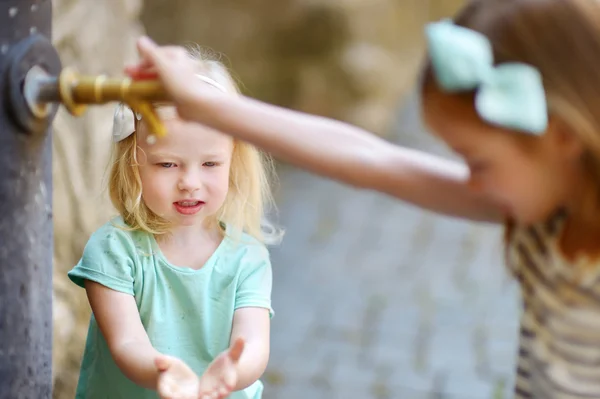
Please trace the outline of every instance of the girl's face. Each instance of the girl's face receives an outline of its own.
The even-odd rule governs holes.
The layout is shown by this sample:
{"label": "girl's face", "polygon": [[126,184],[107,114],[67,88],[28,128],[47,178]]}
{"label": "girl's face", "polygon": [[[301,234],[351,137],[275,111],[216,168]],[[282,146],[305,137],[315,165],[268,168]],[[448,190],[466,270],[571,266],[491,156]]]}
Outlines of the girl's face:
{"label": "girl's face", "polygon": [[472,105],[472,99],[467,96],[454,96],[436,92],[425,93],[424,104],[425,118],[431,129],[457,153],[465,159],[470,171],[469,186],[485,195],[498,205],[508,217],[520,223],[527,224],[543,221],[560,207],[569,206],[573,199],[579,192],[579,185],[582,169],[579,154],[566,135],[553,128],[554,123],[540,138],[492,126],[482,121],[476,114]]}
{"label": "girl's face", "polygon": [[187,226],[201,224],[207,217],[215,214],[222,206],[227,196],[229,185],[229,176],[233,147],[233,142],[231,138],[202,125],[181,120],[172,108],[161,108],[158,112],[168,132],[167,136],[159,139],[153,144],[148,144],[146,138],[148,134],[146,126],[142,123],[138,132],[138,154],[139,169],[142,185],[142,199],[151,211],[177,226]]}

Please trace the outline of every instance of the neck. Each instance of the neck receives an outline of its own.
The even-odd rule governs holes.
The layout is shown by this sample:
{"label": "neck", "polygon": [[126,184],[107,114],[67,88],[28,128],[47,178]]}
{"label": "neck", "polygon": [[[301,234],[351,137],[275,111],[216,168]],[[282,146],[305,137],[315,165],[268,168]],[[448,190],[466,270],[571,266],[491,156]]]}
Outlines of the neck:
{"label": "neck", "polygon": [[563,251],[569,258],[574,259],[578,254],[582,254],[594,256],[600,255],[600,192],[594,184],[586,184],[582,183],[577,191],[573,201],[568,205],[568,217],[561,238],[561,247]]}
{"label": "neck", "polygon": [[180,247],[192,247],[197,246],[199,242],[209,240],[219,239],[221,232],[219,226],[213,223],[203,222],[204,223],[188,226],[180,226],[174,227],[166,234],[156,238],[158,242],[167,242],[171,245],[174,245]]}
{"label": "neck", "polygon": [[600,228],[600,191],[596,179],[588,176],[589,175],[583,172],[576,177],[572,178],[577,180],[571,184],[571,189],[572,195],[571,200],[567,205],[567,209],[569,214],[569,218],[579,226],[586,229]]}

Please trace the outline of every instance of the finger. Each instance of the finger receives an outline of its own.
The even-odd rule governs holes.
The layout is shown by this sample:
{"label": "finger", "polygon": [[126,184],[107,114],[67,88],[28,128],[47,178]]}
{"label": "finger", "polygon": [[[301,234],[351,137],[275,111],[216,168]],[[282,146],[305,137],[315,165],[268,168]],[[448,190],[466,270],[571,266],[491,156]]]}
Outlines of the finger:
{"label": "finger", "polygon": [[221,378],[221,382],[227,389],[232,390],[234,387],[237,381],[237,373],[234,367],[230,366],[232,367],[225,367],[223,371],[222,372]]}
{"label": "finger", "polygon": [[145,69],[153,67],[152,61],[148,59],[144,58],[142,58],[136,62],[128,63],[126,64],[125,68],[126,70],[131,68],[140,69]]}
{"label": "finger", "polygon": [[152,65],[144,66],[146,65],[129,65],[125,66],[124,71],[127,73],[136,73],[149,72],[156,71],[156,68]]}
{"label": "finger", "polygon": [[169,388],[164,386],[165,385],[160,385],[157,390],[159,395],[161,399],[173,399],[173,392]]}
{"label": "finger", "polygon": [[169,378],[163,386],[165,394],[167,395],[169,399],[174,399],[179,397],[180,396],[179,387],[178,381],[175,380],[171,378]]}
{"label": "finger", "polygon": [[152,60],[148,60],[147,62],[143,62],[128,64],[124,67],[124,70],[129,73],[136,72],[141,72],[156,71],[156,68],[153,63]]}
{"label": "finger", "polygon": [[[138,40],[136,44],[139,53],[143,56],[154,53],[158,48],[159,47],[152,39],[147,36],[141,36]],[[152,57],[148,57],[147,59],[152,59]]]}
{"label": "finger", "polygon": [[199,398],[202,399],[212,399],[216,396],[214,396],[214,392],[208,392],[201,394]]}
{"label": "finger", "polygon": [[[227,378],[228,369],[225,369],[221,375],[219,380],[217,384],[214,389],[218,396],[218,399],[226,398],[228,394],[230,394],[234,387],[234,383],[233,385],[230,378]],[[227,380],[230,380],[229,384]],[[231,369],[228,370],[231,371]]]}
{"label": "finger", "polygon": [[154,64],[152,64],[152,60],[145,57],[143,57],[139,59],[136,64],[137,65],[145,68],[150,67]]}
{"label": "finger", "polygon": [[233,345],[231,347],[229,351],[229,356],[234,363],[238,361],[241,356],[244,349],[245,343],[244,339],[242,338],[237,338]]}
{"label": "finger", "polygon": [[131,79],[136,80],[155,80],[159,78],[159,77],[158,73],[154,70],[150,70],[146,71],[142,70],[134,70],[132,71],[126,71],[126,73]]}
{"label": "finger", "polygon": [[161,65],[165,63],[166,61],[163,54],[160,50],[160,47],[149,38],[144,36],[138,40],[137,44],[137,48],[141,58],[144,60],[142,65],[151,65],[155,68],[160,69]]}
{"label": "finger", "polygon": [[156,367],[158,371],[162,372],[166,370],[170,367],[172,363],[172,359],[170,357],[161,355],[156,357],[154,361]]}
{"label": "finger", "polygon": [[218,391],[219,395],[219,398],[225,398],[230,391],[231,390],[224,386],[221,386]]}
{"label": "finger", "polygon": [[139,52],[142,59],[139,65],[145,67],[158,66],[157,64],[167,61],[173,61],[187,56],[187,52],[181,46],[160,46],[147,36],[142,36],[137,43],[138,52]]}
{"label": "finger", "polygon": [[169,68],[170,65],[176,63],[181,60],[189,59],[189,56],[187,52],[183,47],[177,46],[165,46],[161,47],[159,46],[149,38],[144,36],[139,39],[137,45],[140,56],[144,59],[149,61],[151,65],[159,71],[163,71]]}

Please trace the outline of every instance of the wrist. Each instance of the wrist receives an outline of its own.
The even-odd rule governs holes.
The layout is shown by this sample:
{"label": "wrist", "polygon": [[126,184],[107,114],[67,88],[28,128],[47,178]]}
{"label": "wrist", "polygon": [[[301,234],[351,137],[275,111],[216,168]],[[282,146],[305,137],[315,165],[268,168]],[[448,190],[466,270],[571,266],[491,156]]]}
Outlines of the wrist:
{"label": "wrist", "polygon": [[237,378],[236,383],[232,390],[233,391],[239,391],[244,389],[250,386],[260,379],[266,368],[261,366],[262,365],[254,364],[250,365],[249,363],[245,362],[241,362],[236,365],[236,370]]}
{"label": "wrist", "polygon": [[197,88],[196,86],[193,90],[188,90],[186,94],[178,101],[178,112],[182,118],[191,121],[203,122],[204,123],[208,122],[207,118],[214,110],[218,109],[220,100],[230,95],[221,92],[206,85]]}

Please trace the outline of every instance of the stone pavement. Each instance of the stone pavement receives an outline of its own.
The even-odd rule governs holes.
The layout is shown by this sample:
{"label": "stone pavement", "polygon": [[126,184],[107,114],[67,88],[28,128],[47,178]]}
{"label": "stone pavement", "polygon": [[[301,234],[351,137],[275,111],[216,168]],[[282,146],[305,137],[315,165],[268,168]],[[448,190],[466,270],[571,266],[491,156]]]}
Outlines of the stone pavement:
{"label": "stone pavement", "polygon": [[[272,352],[268,369],[263,379],[266,386],[266,399],[335,398],[467,399],[508,398],[512,387],[518,320],[518,289],[503,268],[501,233],[498,227],[482,224],[474,224],[431,214],[377,193],[362,191],[292,169],[281,174],[280,218],[287,231],[284,242],[272,251],[274,274],[273,304],[276,313],[272,323]],[[434,143],[405,135],[398,138],[405,144],[444,152]],[[406,114],[400,124],[404,129],[419,128]]]}

